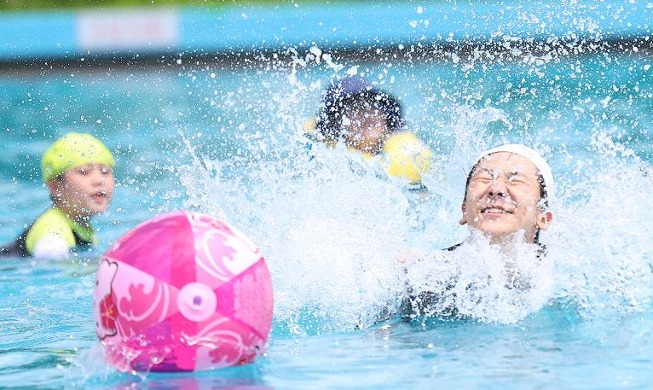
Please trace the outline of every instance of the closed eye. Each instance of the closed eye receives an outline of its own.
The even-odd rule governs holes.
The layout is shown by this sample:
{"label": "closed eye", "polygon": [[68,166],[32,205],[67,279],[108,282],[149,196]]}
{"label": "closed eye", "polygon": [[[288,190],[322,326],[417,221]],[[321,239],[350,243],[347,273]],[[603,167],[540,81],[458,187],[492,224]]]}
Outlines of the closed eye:
{"label": "closed eye", "polygon": [[519,172],[513,172],[509,174],[507,178],[507,182],[511,184],[516,185],[528,184],[528,180],[522,175],[519,174]]}
{"label": "closed eye", "polygon": [[493,176],[487,173],[480,173],[473,179],[475,182],[484,183],[489,183],[493,181],[494,180]]}

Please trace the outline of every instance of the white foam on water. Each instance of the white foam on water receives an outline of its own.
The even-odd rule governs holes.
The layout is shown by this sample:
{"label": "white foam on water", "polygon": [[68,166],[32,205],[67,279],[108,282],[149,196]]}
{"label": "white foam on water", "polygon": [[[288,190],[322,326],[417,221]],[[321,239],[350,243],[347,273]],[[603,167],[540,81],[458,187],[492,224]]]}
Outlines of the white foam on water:
{"label": "white foam on water", "polygon": [[[516,246],[519,252],[513,258],[514,264],[508,264],[505,257],[481,239],[450,253],[434,253],[408,270],[414,299],[422,292],[440,292],[440,302],[421,314],[439,316],[451,314],[448,310],[453,304],[461,315],[483,321],[509,323],[518,321],[547,305],[556,303],[574,306],[581,315],[592,318],[611,316],[615,312],[649,311],[653,297],[653,243],[647,233],[653,222],[653,212],[648,204],[653,185],[650,166],[638,160],[630,150],[615,143],[603,133],[597,131],[590,150],[594,156],[574,160],[575,166],[567,167],[558,175],[564,177],[558,198],[552,202],[554,220],[549,229],[541,233],[541,241],[545,244],[547,255],[534,262],[533,245],[521,243]],[[510,269],[517,270],[518,278],[512,281]]]}
{"label": "white foam on water", "polygon": [[[597,131],[584,151],[575,144],[551,144],[528,132],[516,132],[507,113],[495,108],[451,107],[453,122],[449,126],[455,140],[448,151],[434,156],[434,170],[424,178],[429,194],[411,194],[400,180],[387,177],[381,168],[338,146],[333,150],[317,144],[308,149],[300,129],[304,118],[292,108],[306,104],[309,95],[322,86],[315,83],[304,85],[298,75],[304,70],[296,62],[288,77],[287,90],[275,90],[261,109],[274,115],[267,124],[258,121],[262,131],[238,135],[243,150],[233,157],[219,161],[197,156],[193,165],[179,167],[178,174],[188,193],[187,206],[202,211],[224,210],[226,217],[260,246],[272,273],[275,297],[275,326],[296,334],[350,330],[368,326],[399,314],[401,302],[424,293],[439,293],[441,302],[420,312],[425,317],[448,315],[452,303],[458,315],[484,322],[515,323],[548,305],[564,302],[588,317],[602,317],[607,309],[627,312],[650,309],[653,285],[651,266],[653,244],[646,233],[653,220],[653,213],[647,205],[653,184],[648,167],[624,147],[611,140],[608,133]],[[515,251],[509,259],[482,239],[453,252],[440,251],[469,237],[469,229],[458,225],[466,175],[481,151],[505,142],[522,142],[541,151],[552,164],[558,187],[558,198],[552,201],[554,220],[549,230],[541,234],[548,253],[537,261],[536,246],[515,242]],[[489,125],[500,121],[505,131],[498,136],[485,131]],[[418,261],[404,261],[419,252]]]}
{"label": "white foam on water", "polygon": [[[399,263],[395,260],[404,247],[408,229],[411,225],[408,200],[401,188],[378,178],[373,166],[362,159],[353,158],[347,151],[322,149],[311,152],[312,158],[295,157],[293,165],[263,162],[257,167],[251,166],[247,183],[231,194],[232,209],[237,211],[230,218],[261,247],[272,273],[275,295],[275,319],[297,330],[300,315],[307,313],[312,318],[310,327],[320,330],[349,329],[369,326],[379,319],[387,307],[395,302],[402,288]],[[220,183],[234,189],[236,183]]]}
{"label": "white foam on water", "polygon": [[[309,151],[305,147],[306,139],[298,138],[282,144],[277,140],[267,140],[283,150],[275,161],[269,154],[231,165],[242,175],[215,176],[207,182],[205,171],[212,164],[225,164],[218,162],[206,162],[197,156],[192,165],[179,170],[179,175],[189,194],[188,206],[208,211],[225,208],[232,210],[227,217],[261,247],[272,273],[275,295],[275,321],[293,333],[317,332],[363,328],[396,315],[407,290],[405,266],[401,261],[414,250],[422,251],[451,245],[461,233],[452,210],[459,210],[460,182],[447,183],[447,177],[456,180],[458,175],[444,175],[438,160],[431,176],[424,181],[438,190],[425,195],[409,192],[403,180],[388,177],[379,164],[370,162],[340,146],[332,149],[316,144]],[[497,120],[497,112],[484,110],[473,120],[479,122],[485,114],[488,120]],[[469,128],[470,122],[466,121],[461,127]]]}
{"label": "white foam on water", "polygon": [[633,157],[627,149],[613,143],[603,135],[598,135],[595,147],[598,159],[586,176],[580,176],[573,185],[564,188],[564,198],[572,200],[560,207],[557,219],[548,235],[550,254],[556,265],[555,279],[558,297],[569,300],[580,307],[582,312],[589,316],[603,315],[614,310],[621,312],[649,310],[653,296],[653,242],[648,234],[653,224],[653,211],[650,206],[650,196],[653,192],[653,179],[650,166]]}
{"label": "white foam on water", "polygon": [[433,316],[476,319],[481,321],[509,323],[518,321],[533,312],[540,309],[547,303],[552,292],[552,265],[550,259],[545,256],[537,260],[537,245],[515,242],[515,251],[506,256],[480,234],[473,234],[477,237],[453,251],[435,251],[413,263],[408,265],[407,269],[413,318],[423,316],[428,317]]}

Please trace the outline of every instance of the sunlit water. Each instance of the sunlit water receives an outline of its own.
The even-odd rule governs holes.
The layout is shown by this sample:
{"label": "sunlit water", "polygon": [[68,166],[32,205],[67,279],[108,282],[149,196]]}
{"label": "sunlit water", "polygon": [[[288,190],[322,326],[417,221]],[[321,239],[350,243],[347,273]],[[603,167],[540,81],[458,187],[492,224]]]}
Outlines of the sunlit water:
{"label": "sunlit water", "polygon": [[[92,131],[116,151],[118,188],[110,212],[95,218],[101,244],[95,256],[58,261],[7,260],[0,264],[0,387],[22,386],[104,388],[205,388],[227,386],[286,388],[480,387],[489,388],[647,388],[653,381],[650,366],[653,361],[653,256],[650,161],[653,88],[650,57],[580,50],[583,54],[562,58],[551,55],[487,61],[450,56],[438,61],[381,58],[374,62],[328,61],[307,57],[228,67],[185,63],[159,68],[44,71],[0,78],[0,153],[1,241],[11,240],[50,204],[38,170],[40,153],[66,130]],[[132,226],[156,214],[179,207],[225,216],[261,246],[274,280],[275,314],[269,348],[254,364],[226,370],[180,375],[121,375],[103,362],[92,319],[91,298],[98,255]],[[553,203],[554,223],[542,237],[550,254],[538,264],[527,261],[528,246],[515,261],[529,289],[506,288],[503,260],[482,242],[454,255],[437,252],[464,239],[469,231],[457,224],[466,173],[479,151],[506,141],[526,143],[540,149],[551,163],[558,185],[558,196]],[[409,126],[435,150],[434,171],[426,178],[429,194],[410,193],[400,180],[386,178],[378,168],[342,149],[307,148],[302,123],[318,111],[322,91],[331,77],[357,73],[398,96],[405,109]],[[396,313],[407,290],[430,290],[451,275],[473,282],[495,277],[468,297],[458,291],[463,319],[443,320],[435,311],[403,322]],[[398,260],[415,251],[424,254],[420,261],[402,263]]]}

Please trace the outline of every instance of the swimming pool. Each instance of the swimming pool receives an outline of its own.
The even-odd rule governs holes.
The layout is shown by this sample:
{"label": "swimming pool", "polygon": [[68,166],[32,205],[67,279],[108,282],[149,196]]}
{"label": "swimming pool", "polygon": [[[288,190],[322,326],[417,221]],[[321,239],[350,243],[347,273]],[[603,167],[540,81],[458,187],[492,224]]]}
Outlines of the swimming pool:
{"label": "swimming pool", "polygon": [[[163,211],[185,208],[213,213],[223,209],[233,224],[260,244],[272,273],[275,289],[275,315],[269,349],[254,365],[194,374],[132,376],[115,372],[103,363],[93,326],[91,297],[98,256],[51,262],[10,260],[0,264],[0,386],[59,388],[201,388],[222,386],[276,388],[435,388],[648,388],[653,381],[653,287],[650,196],[653,186],[650,176],[653,87],[650,55],[591,51],[569,57],[530,56],[490,61],[454,56],[436,61],[344,61],[338,65],[302,59],[239,66],[185,63],[164,67],[47,71],[0,77],[0,135],[4,152],[0,155],[1,241],[10,240],[49,204],[38,170],[40,152],[64,130],[90,130],[116,151],[118,187],[110,212],[96,218],[102,250],[137,223]],[[403,288],[395,258],[406,245],[432,251],[458,242],[467,232],[456,224],[466,169],[481,147],[506,140],[530,143],[542,149],[550,160],[559,184],[555,224],[543,239],[550,248],[551,268],[541,276],[547,288],[527,302],[516,303],[509,296],[496,300],[469,320],[448,321],[430,317],[404,323],[394,317],[375,325],[376,315],[384,305],[392,306]],[[301,129],[305,120],[316,113],[322,91],[331,77],[348,72],[361,74],[398,96],[407,111],[408,124],[436,151],[436,172],[426,180],[432,192],[423,199],[363,168],[351,170],[351,161],[341,152],[307,156]]]}

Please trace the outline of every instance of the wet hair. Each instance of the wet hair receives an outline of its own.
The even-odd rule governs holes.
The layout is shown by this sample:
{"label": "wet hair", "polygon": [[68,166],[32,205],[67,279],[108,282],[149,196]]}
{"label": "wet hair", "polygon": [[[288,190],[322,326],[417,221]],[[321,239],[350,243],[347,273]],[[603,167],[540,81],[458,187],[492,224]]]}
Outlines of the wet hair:
{"label": "wet hair", "polygon": [[[545,209],[547,209],[549,204],[548,201],[548,195],[544,178],[538,170],[537,180],[539,185],[540,199],[538,202],[538,207]],[[468,188],[473,174],[476,170],[482,161],[481,157],[472,168],[469,173],[466,180],[463,202],[467,199]],[[541,230],[537,229],[534,240],[535,244],[539,244],[539,234]]]}
{"label": "wet hair", "polygon": [[316,130],[322,141],[337,141],[343,136],[343,120],[345,112],[351,108],[365,108],[376,109],[383,114],[389,135],[401,129],[404,125],[401,105],[393,95],[372,87],[362,79],[358,77],[348,77],[333,84],[327,89],[323,101],[323,107],[317,117]]}

